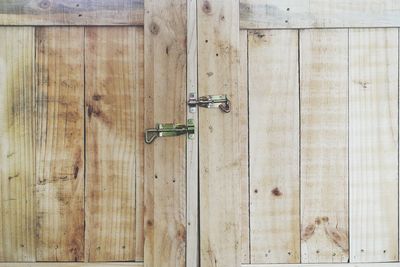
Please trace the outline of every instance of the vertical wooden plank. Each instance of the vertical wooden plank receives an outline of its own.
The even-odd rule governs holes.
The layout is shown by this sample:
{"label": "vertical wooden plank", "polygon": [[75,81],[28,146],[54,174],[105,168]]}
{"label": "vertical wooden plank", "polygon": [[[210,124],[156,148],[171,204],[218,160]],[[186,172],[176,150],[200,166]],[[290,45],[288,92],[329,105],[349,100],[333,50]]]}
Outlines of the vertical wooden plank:
{"label": "vertical wooden plank", "polygon": [[350,72],[350,117],[350,138],[349,142],[350,162],[350,226],[351,262],[375,262],[398,261],[398,206],[394,203],[398,203],[398,61],[398,29],[351,29],[350,34]]}
{"label": "vertical wooden plank", "polygon": [[241,30],[239,38],[240,38],[239,50],[240,64],[239,89],[238,96],[239,110],[238,110],[240,118],[239,119],[240,137],[239,141],[240,165],[241,193],[241,233],[242,255],[242,263],[250,263],[250,229],[249,192],[249,173],[248,166],[249,162],[248,145],[248,88],[248,38],[246,30]]}
{"label": "vertical wooden plank", "polygon": [[84,28],[36,28],[36,66],[37,88],[36,92],[37,112],[36,153],[36,210],[37,222],[36,231],[37,261],[83,261],[84,244],[84,100]]}
{"label": "vertical wooden plank", "polygon": [[[186,246],[186,136],[163,138],[156,140],[153,144],[145,146],[145,252],[144,262],[145,266],[185,266]],[[164,1],[146,0],[145,5],[145,100],[145,128],[153,128],[156,123],[186,123],[186,102],[187,26],[186,18],[187,12],[186,0],[168,0]]]}
{"label": "vertical wooden plank", "polygon": [[306,30],[300,32],[300,37],[301,123],[301,247],[302,255],[301,259],[303,263],[341,262],[348,262],[348,121],[348,31],[344,29],[338,30]]}
{"label": "vertical wooden plank", "polygon": [[214,1],[202,0],[198,2],[198,22],[199,68],[199,95],[218,94],[227,94],[232,102],[232,112],[226,115],[218,110],[199,110],[199,138],[200,146],[199,150],[200,196],[200,250],[201,266],[240,266],[242,256],[241,249],[241,210],[240,144],[239,84],[239,0],[222,0]]}
{"label": "vertical wooden plank", "polygon": [[34,173],[34,106],[34,29],[29,27],[18,28],[12,27],[0,28],[0,39],[4,41],[0,43],[0,169],[0,261],[35,261],[35,255],[34,228],[35,230],[34,193],[35,178]]}
{"label": "vertical wooden plank", "polygon": [[134,88],[136,88],[135,99],[135,108],[134,112],[135,120],[135,148],[136,146],[135,155],[135,172],[136,186],[135,207],[136,219],[135,223],[136,227],[136,248],[135,261],[144,261],[144,182],[144,169],[145,167],[144,150],[145,145],[143,131],[144,127],[144,101],[145,103],[144,94],[144,32],[143,28],[137,27],[135,29],[135,49],[134,56],[135,60]]}
{"label": "vertical wooden plank", "polygon": [[141,76],[143,69],[143,35],[141,29],[128,27],[112,28],[86,28],[86,104],[87,108],[86,127],[87,202],[86,223],[88,230],[88,237],[89,261],[135,261],[136,243],[139,242],[136,235],[136,205],[135,201],[136,179],[140,172],[140,164],[135,160],[143,155],[136,154],[143,139],[137,139],[139,129],[143,115],[140,96],[143,89],[141,81]]}
{"label": "vertical wooden plank", "polygon": [[292,30],[251,31],[249,35],[249,119],[250,157],[250,185],[251,257],[251,263],[300,263],[300,256],[299,177],[299,106],[298,61],[298,31]]}
{"label": "vertical wooden plank", "polygon": [[[193,139],[187,141],[187,156],[186,154],[187,173],[187,243],[186,266],[199,267],[199,208],[198,210],[199,203],[198,156],[198,134],[195,134]],[[197,77],[198,73],[197,62],[198,53],[197,48],[197,0],[187,0],[188,5],[187,8],[187,88],[187,95],[190,96],[191,92],[198,96],[197,85],[198,82]],[[195,125],[198,125],[198,112],[192,113],[189,111],[189,107],[187,107],[187,118],[193,120]]]}

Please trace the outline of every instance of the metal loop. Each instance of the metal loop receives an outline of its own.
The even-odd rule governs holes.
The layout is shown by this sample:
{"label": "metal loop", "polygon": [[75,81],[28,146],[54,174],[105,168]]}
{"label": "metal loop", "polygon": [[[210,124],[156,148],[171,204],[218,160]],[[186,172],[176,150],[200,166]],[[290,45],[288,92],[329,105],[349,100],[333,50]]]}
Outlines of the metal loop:
{"label": "metal loop", "polygon": [[227,100],[226,103],[223,103],[219,105],[220,110],[225,113],[229,113],[231,110],[231,104],[229,100]]}
{"label": "metal loop", "polygon": [[147,144],[151,144],[158,136],[158,131],[155,129],[149,129],[145,131],[145,143]]}

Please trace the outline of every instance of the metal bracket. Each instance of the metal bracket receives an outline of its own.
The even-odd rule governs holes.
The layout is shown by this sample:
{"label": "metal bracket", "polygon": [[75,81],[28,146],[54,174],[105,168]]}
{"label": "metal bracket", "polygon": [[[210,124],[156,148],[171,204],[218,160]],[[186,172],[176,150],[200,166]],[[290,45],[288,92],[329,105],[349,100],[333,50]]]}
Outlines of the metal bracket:
{"label": "metal bracket", "polygon": [[190,93],[188,102],[189,108],[189,112],[191,113],[195,113],[196,111],[196,106],[198,106],[206,108],[219,108],[222,112],[227,113],[229,113],[231,109],[230,101],[228,99],[226,95],[212,95],[204,96],[200,97],[197,99],[194,93]]}
{"label": "metal bracket", "polygon": [[163,123],[157,123],[156,128],[148,129],[145,132],[145,143],[150,144],[158,137],[166,137],[177,136],[187,134],[189,139],[192,139],[194,135],[195,131],[195,127],[194,123],[192,119],[187,120],[187,125],[183,124]]}

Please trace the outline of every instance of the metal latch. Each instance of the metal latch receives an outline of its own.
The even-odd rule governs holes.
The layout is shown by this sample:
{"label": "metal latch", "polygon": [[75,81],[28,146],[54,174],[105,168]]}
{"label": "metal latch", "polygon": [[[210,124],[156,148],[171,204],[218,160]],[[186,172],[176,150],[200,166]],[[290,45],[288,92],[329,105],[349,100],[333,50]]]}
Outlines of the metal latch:
{"label": "metal latch", "polygon": [[195,131],[195,127],[194,123],[192,119],[187,120],[187,125],[182,124],[164,123],[157,123],[156,128],[148,129],[145,132],[145,143],[150,144],[158,137],[164,137],[177,136],[187,134],[189,139],[193,138]]}
{"label": "metal latch", "polygon": [[216,108],[218,107],[221,111],[225,113],[229,113],[231,109],[230,101],[228,99],[226,95],[213,95],[203,96],[196,99],[196,97],[194,93],[190,93],[188,103],[189,107],[189,111],[192,113],[196,112],[196,106],[198,106],[206,108]]}

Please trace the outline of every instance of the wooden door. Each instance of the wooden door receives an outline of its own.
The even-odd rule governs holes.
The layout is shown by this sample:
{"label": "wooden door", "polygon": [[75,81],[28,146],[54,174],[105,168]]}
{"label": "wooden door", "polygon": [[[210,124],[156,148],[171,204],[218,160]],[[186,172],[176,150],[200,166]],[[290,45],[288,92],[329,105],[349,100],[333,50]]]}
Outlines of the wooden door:
{"label": "wooden door", "polygon": [[[395,0],[333,1],[275,0],[96,0],[29,0],[0,2],[0,263],[0,267],[43,266],[79,267],[83,266],[212,267],[308,266],[328,266],[337,263],[353,266],[399,266],[399,46],[400,4]],[[150,145],[144,143],[144,131],[160,123],[186,123],[189,118],[195,122],[196,131],[193,140],[183,136],[158,139]],[[195,113],[189,112],[187,101],[190,96],[226,95],[231,103],[231,111],[225,114],[218,109],[197,108]]]}
{"label": "wooden door", "polygon": [[144,146],[142,141],[143,109],[143,30],[136,27],[96,28],[72,27],[0,27],[0,34],[5,41],[1,47],[2,143],[1,192],[2,200],[1,246],[0,261],[131,261],[143,259],[143,152]]}
{"label": "wooden door", "polygon": [[1,143],[0,188],[0,261],[2,266],[10,266],[14,262],[49,262],[108,262],[117,261],[142,262],[144,257],[144,144],[143,139],[144,117],[144,50],[143,3],[125,1],[89,3],[89,1],[40,1],[4,2],[0,4],[0,34],[2,42],[0,49]]}
{"label": "wooden door", "polygon": [[243,255],[242,262],[247,262],[246,266],[267,266],[271,264],[294,263],[301,265],[311,263],[321,266],[330,263],[339,263],[362,266],[357,263],[390,263],[397,267],[399,258],[398,232],[399,196],[398,120],[399,60],[398,3],[382,1],[375,2],[317,1],[241,1],[240,6],[240,26],[247,40],[243,42],[248,57],[243,57],[242,65],[247,65],[243,79],[247,79],[248,103],[249,175],[243,178],[248,189],[242,194],[247,205],[243,210],[242,236],[249,237],[242,242]]}

